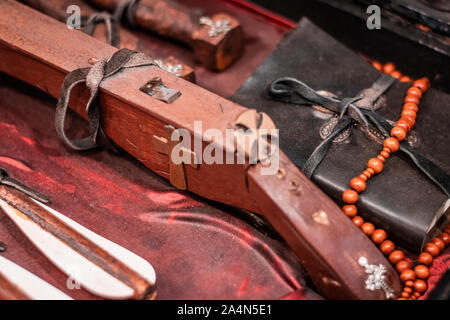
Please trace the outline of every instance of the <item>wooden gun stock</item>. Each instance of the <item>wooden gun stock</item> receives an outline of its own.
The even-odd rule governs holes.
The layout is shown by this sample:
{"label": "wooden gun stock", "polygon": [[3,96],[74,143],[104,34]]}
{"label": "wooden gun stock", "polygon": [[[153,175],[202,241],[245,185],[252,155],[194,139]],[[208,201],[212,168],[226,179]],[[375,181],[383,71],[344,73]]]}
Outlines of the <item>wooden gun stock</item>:
{"label": "wooden gun stock", "polygon": [[[359,262],[365,257],[370,264],[385,266],[385,282],[397,297],[400,292],[400,282],[395,271],[383,255],[369,239],[362,234],[356,226],[344,216],[339,207],[309,180],[280,152],[279,174],[266,176],[259,173],[264,164],[210,164],[202,163],[195,165],[173,163],[171,156],[170,133],[173,128],[185,129],[193,136],[202,137],[204,145],[212,142],[204,133],[209,129],[216,129],[224,135],[244,113],[256,113],[153,66],[126,70],[101,83],[99,99],[102,110],[102,126],[106,134],[120,146],[153,171],[174,183],[206,198],[236,206],[265,215],[290,245],[304,264],[314,282],[324,296],[339,299],[387,299],[384,290],[367,290],[365,281],[369,276]],[[40,88],[57,98],[64,78],[69,72],[82,67],[89,67],[88,60],[94,58],[110,57],[117,49],[94,40],[83,33],[57,27],[59,23],[11,0],[7,0],[0,4],[0,70]],[[181,95],[169,105],[139,90],[150,78],[160,78],[166,87],[179,91]],[[79,87],[74,93],[71,108],[86,118],[85,107],[89,94],[87,89]],[[236,152],[218,140],[213,143],[227,154]],[[194,158],[201,157],[195,149],[187,150]],[[195,121],[202,121],[202,127],[194,131]],[[69,37],[73,39],[69,44],[63,40]]]}
{"label": "wooden gun stock", "polygon": [[[216,23],[227,23],[228,27],[222,32],[210,33],[214,27],[201,24],[202,16],[198,12],[173,1],[159,0],[145,0],[138,3],[136,7],[136,24],[143,28],[157,33],[163,36],[177,40],[191,47],[194,51],[196,58],[202,65],[211,70],[222,71],[232,64],[236,60],[240,57],[243,49],[243,33],[242,28],[238,21],[227,14],[221,13],[214,15],[209,22]],[[121,4],[123,0],[87,0],[90,2],[110,11],[114,10]]]}
{"label": "wooden gun stock", "polygon": [[[65,23],[68,17],[67,8],[72,5],[76,5],[80,8],[82,17],[86,20],[97,12],[89,5],[80,0],[19,0],[22,2],[41,12],[46,14],[60,21]],[[119,48],[126,48],[144,53],[149,56],[155,59],[159,59],[155,53],[150,51],[139,39],[130,32],[119,26],[119,33],[120,41]],[[166,68],[176,70],[176,75],[188,81],[195,82],[195,73],[193,69],[172,56],[165,58],[160,58],[161,66]],[[97,39],[103,42],[108,42],[107,35],[107,29],[105,24],[98,24],[92,36]]]}
{"label": "wooden gun stock", "polygon": [[[350,219],[344,215],[336,204],[323,192],[299,171],[295,165],[281,152],[280,159],[280,166],[276,175],[260,175],[261,166],[252,167],[248,172],[248,182],[250,196],[260,198],[259,204],[261,212],[274,227],[283,237],[300,259],[303,265],[313,279],[315,285],[319,291],[325,293],[328,299],[385,299],[384,294],[375,294],[362,288],[357,288],[354,284],[363,284],[369,276],[360,270],[364,269],[358,263],[359,257],[367,257],[371,264],[382,264],[389,266],[380,253],[360,230],[354,226]],[[389,272],[386,282],[390,283],[396,294],[399,295],[398,276],[393,272]]]}

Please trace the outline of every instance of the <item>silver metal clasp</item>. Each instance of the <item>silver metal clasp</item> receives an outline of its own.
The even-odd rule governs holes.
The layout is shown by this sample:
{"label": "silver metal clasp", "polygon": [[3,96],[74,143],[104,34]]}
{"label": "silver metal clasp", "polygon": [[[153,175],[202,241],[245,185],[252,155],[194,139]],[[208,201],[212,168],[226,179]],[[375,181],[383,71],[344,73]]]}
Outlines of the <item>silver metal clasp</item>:
{"label": "silver metal clasp", "polygon": [[225,18],[217,21],[214,21],[210,18],[205,16],[200,18],[199,22],[201,25],[205,25],[209,27],[208,34],[209,36],[213,38],[225,33],[229,32],[231,29],[231,24],[229,20]]}
{"label": "silver metal clasp", "polygon": [[140,90],[159,100],[169,104],[173,103],[177,98],[181,96],[181,92],[177,90],[166,87],[163,83],[161,77],[155,77],[140,88]]}
{"label": "silver metal clasp", "polygon": [[365,282],[367,289],[371,291],[379,290],[383,290],[387,299],[394,299],[394,291],[390,287],[386,280],[386,275],[387,271],[386,267],[381,264],[377,265],[369,264],[367,257],[360,257],[358,261],[359,265],[365,268],[365,272],[370,275]]}

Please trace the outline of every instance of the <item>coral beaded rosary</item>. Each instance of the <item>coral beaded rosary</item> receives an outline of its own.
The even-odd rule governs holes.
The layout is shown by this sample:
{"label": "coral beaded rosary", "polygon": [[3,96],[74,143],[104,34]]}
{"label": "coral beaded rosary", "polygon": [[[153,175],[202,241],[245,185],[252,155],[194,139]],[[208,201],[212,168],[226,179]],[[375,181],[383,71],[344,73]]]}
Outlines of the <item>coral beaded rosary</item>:
{"label": "coral beaded rosary", "polygon": [[[445,228],[444,232],[426,244],[424,250],[418,257],[416,266],[413,269],[402,250],[396,250],[395,245],[392,241],[387,239],[387,234],[385,230],[381,229],[376,229],[372,223],[364,221],[362,217],[357,215],[357,208],[355,205],[358,199],[358,193],[364,192],[366,188],[366,182],[374,175],[382,172],[385,161],[389,158],[390,154],[399,150],[400,142],[404,140],[409,132],[415,125],[417,112],[419,111],[418,105],[422,96],[430,86],[430,82],[426,77],[413,82],[413,85],[407,90],[407,94],[404,100],[405,104],[400,119],[392,129],[389,137],[384,140],[383,149],[377,157],[370,159],[367,164],[367,168],[357,177],[351,179],[350,184],[351,189],[346,190],[343,194],[342,198],[345,204],[342,208],[343,212],[368,236],[371,237],[372,241],[379,246],[380,250],[386,255],[391,263],[400,274],[400,279],[404,285],[403,291],[397,300],[414,300],[420,297],[427,289],[427,285],[426,281],[430,274],[429,267],[433,261],[450,243],[450,225]],[[401,74],[392,63],[387,63],[383,66],[376,61],[371,64],[380,71],[398,79],[402,82],[408,82],[413,80]]]}

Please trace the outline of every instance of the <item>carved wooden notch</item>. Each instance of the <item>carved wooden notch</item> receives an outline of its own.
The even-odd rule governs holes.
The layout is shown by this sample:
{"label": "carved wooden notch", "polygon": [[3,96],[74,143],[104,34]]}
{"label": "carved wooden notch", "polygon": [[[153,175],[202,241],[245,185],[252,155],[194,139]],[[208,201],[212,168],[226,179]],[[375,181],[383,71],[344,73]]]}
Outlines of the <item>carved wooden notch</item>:
{"label": "carved wooden notch", "polygon": [[[172,125],[167,125],[164,127],[165,131],[165,137],[160,137],[153,134],[153,144],[156,151],[163,154],[168,155],[169,159],[169,167],[170,181],[172,185],[179,189],[183,190],[187,190],[187,183],[184,168],[185,163],[177,164],[172,161],[172,151],[175,146],[181,142],[177,141],[172,141],[171,138],[172,134],[175,129]],[[188,153],[190,161],[189,165],[197,170],[199,165],[196,162],[196,154],[195,152],[184,147],[180,147],[180,153],[184,153],[180,157],[184,158]]]}

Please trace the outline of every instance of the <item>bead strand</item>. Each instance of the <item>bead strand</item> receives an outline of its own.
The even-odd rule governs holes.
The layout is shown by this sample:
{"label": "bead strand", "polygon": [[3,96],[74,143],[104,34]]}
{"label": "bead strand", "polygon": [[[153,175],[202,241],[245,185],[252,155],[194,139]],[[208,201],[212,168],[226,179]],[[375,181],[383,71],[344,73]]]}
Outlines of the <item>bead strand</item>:
{"label": "bead strand", "polygon": [[[363,233],[372,238],[372,240],[388,258],[390,262],[396,269],[404,286],[403,290],[398,300],[415,300],[421,296],[427,289],[427,285],[426,281],[430,274],[429,267],[433,261],[450,243],[450,226],[447,226],[443,233],[426,244],[423,251],[419,256],[416,264],[414,268],[406,258],[404,252],[396,248],[395,244],[389,239],[385,230],[376,228],[371,222],[365,222],[363,218],[357,214],[358,210],[355,204],[358,200],[358,194],[365,191],[367,182],[373,175],[381,173],[384,167],[384,163],[392,153],[399,151],[400,144],[415,125],[419,102],[422,96],[431,85],[426,77],[413,82],[413,85],[407,90],[407,94],[404,100],[403,110],[400,118],[390,132],[390,136],[384,140],[383,148],[379,155],[369,160],[367,164],[367,168],[357,177],[351,179],[350,184],[351,189],[346,190],[343,194],[342,198],[345,204],[342,208],[343,212],[353,221],[355,225],[361,229]],[[373,66],[377,69],[396,78],[403,82],[410,82],[412,79],[401,74],[392,63],[386,63],[384,66],[377,62],[372,62]]]}
{"label": "bead strand", "polygon": [[388,74],[393,77],[399,79],[400,82],[411,82],[412,80],[411,78],[405,75],[401,75],[403,74],[397,70],[396,69],[394,64],[392,63],[387,63],[383,65],[376,61],[372,61],[372,66],[381,72]]}

